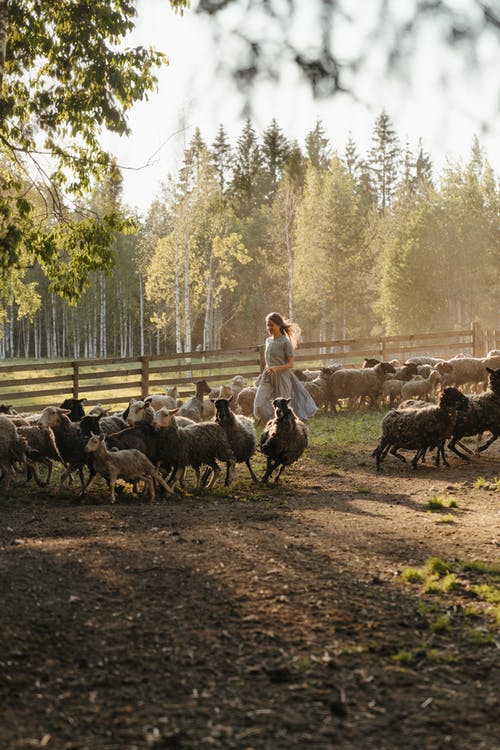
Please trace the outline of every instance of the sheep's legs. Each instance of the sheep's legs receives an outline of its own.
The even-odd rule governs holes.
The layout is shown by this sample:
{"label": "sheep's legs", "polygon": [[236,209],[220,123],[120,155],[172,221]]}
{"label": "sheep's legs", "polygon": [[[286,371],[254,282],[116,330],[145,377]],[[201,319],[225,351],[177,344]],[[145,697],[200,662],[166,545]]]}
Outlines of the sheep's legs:
{"label": "sheep's legs", "polygon": [[273,462],[268,456],[267,461],[267,463],[266,470],[262,478],[261,482],[263,483],[267,483],[271,475],[278,466],[279,465],[279,461],[275,461]]}
{"label": "sheep's legs", "polygon": [[235,468],[235,462],[236,461],[233,460],[226,462],[226,469],[225,486],[226,486],[230,485],[232,481]]}
{"label": "sheep's legs", "polygon": [[457,447],[456,448],[456,443],[459,441],[453,437],[448,443],[448,448],[452,451],[458,456],[464,460],[468,462],[470,461],[469,457],[465,454],[459,451]]}
{"label": "sheep's legs", "polygon": [[250,461],[248,458],[245,462],[250,473],[252,480],[257,483],[259,482],[258,478],[253,470],[252,465],[251,467]]}
{"label": "sheep's legs", "polygon": [[478,447],[477,450],[478,453],[482,452],[485,450],[497,439],[498,435],[495,433],[493,433],[491,438],[487,440],[487,442],[481,446]]}

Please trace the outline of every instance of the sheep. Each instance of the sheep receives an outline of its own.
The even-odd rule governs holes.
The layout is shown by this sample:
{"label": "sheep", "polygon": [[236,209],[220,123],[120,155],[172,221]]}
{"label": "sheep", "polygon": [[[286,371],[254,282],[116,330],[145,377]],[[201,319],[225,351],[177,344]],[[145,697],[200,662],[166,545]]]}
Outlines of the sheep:
{"label": "sheep", "polygon": [[[133,402],[129,407],[128,414],[125,421],[126,422],[125,426],[133,426],[140,422],[145,422],[151,424],[153,423],[156,408],[152,406],[152,400],[139,400]],[[175,408],[175,401],[174,406],[169,408]]]}
{"label": "sheep", "polygon": [[437,463],[442,456],[444,465],[448,465],[444,451],[444,441],[452,435],[456,420],[458,411],[465,409],[468,403],[467,397],[457,389],[448,387],[441,393],[438,405],[429,405],[424,408],[390,410],[384,417],[381,424],[382,432],[378,445],[372,454],[376,459],[376,467],[379,472],[383,460],[389,452],[401,461],[406,461],[405,457],[397,452],[399,448],[408,449],[413,449],[417,451],[411,463],[416,470],[418,460],[425,455],[427,448],[438,448]]}
{"label": "sheep", "polygon": [[319,408],[323,407],[325,411],[335,411],[335,405],[330,398],[330,386],[332,377],[334,373],[342,369],[341,365],[335,365],[331,367],[324,367],[317,371],[318,375],[313,379],[304,382],[304,386],[310,394]]}
{"label": "sheep", "polygon": [[173,409],[178,406],[179,395],[177,386],[174,386],[173,388],[166,390],[165,394],[155,394],[147,396],[144,400],[144,403],[149,404],[155,412],[162,407]]}
{"label": "sheep", "polygon": [[215,399],[220,398],[230,398],[233,394],[233,390],[229,384],[223,384],[211,389],[207,395],[207,399],[203,399],[202,417],[202,421],[207,421],[214,418],[216,413],[214,403]]}
{"label": "sheep", "polygon": [[86,414],[82,403],[88,400],[84,397],[82,398],[68,398],[64,400],[62,404],[58,407],[67,411],[67,415],[71,422],[78,422]]}
{"label": "sheep", "polygon": [[381,392],[382,397],[388,399],[389,406],[394,406],[401,396],[401,388],[405,385],[407,381],[395,379],[396,378],[389,378],[382,383]]}
{"label": "sheep", "polygon": [[411,398],[428,399],[435,391],[439,383],[441,383],[442,377],[437,370],[432,370],[428,378],[424,378],[418,375],[404,384],[401,388],[400,393],[403,400],[409,399]]}
{"label": "sheep", "polygon": [[201,422],[203,415],[203,401],[204,395],[210,394],[210,388],[206,380],[203,379],[196,382],[196,393],[188,402],[180,407],[178,412],[179,416],[187,417],[196,422]]}
{"label": "sheep", "polygon": [[296,415],[290,405],[291,398],[278,398],[273,400],[273,405],[275,412],[274,418],[268,421],[260,437],[259,448],[266,457],[267,461],[265,473],[262,478],[262,483],[267,483],[275,470],[279,468],[273,483],[278,482],[285,467],[297,461],[303,454],[308,444],[308,427]]}
{"label": "sheep", "polygon": [[459,451],[456,446],[463,437],[474,435],[480,435],[487,430],[493,434],[484,445],[477,447],[477,453],[484,451],[495,441],[500,433],[500,368],[496,369],[487,368],[488,378],[488,388],[484,393],[471,395],[467,397],[468,402],[467,409],[459,413],[452,433],[451,439],[448,444],[448,448],[461,458],[468,461],[468,457]]}
{"label": "sheep", "polygon": [[220,473],[220,468],[217,463],[217,459],[226,463],[226,475],[225,484],[229,485],[232,479],[232,474],[234,470],[235,458],[225,433],[221,426],[213,422],[196,423],[182,428],[177,424],[175,416],[179,409],[171,410],[163,408],[155,413],[154,425],[159,429],[160,433],[165,439],[166,453],[164,460],[170,462],[174,467],[172,481],[174,486],[178,483],[183,484],[185,471],[188,466],[194,468],[196,475],[196,488],[200,487],[200,466],[205,465],[210,466],[213,473],[207,485],[208,489],[212,487]]}
{"label": "sheep", "polygon": [[230,404],[234,397],[228,398],[218,398],[214,400],[215,412],[216,410],[214,421],[222,427],[227,437],[237,463],[244,462],[248,469],[251,477],[256,483],[258,480],[250,463],[251,456],[255,453],[257,440],[255,427],[252,419],[243,415],[236,414],[231,410]]}
{"label": "sheep", "polygon": [[434,369],[436,366],[444,361],[443,358],[438,358],[430,356],[417,356],[406,359],[405,364],[410,364],[421,365],[426,364],[431,365]]}
{"label": "sheep", "polygon": [[[52,429],[48,427],[36,426],[21,426],[17,427],[18,434],[25,439],[29,450],[26,458],[27,470],[27,479],[33,477],[38,486],[43,487],[48,485],[52,474],[53,464],[56,461],[60,462],[67,468],[59,452]],[[45,481],[41,479],[38,468],[39,463],[47,468],[47,473]]]}
{"label": "sheep", "polygon": [[42,412],[38,421],[41,426],[52,428],[58,450],[67,468],[61,477],[59,487],[61,487],[65,480],[71,477],[71,471],[78,470],[81,486],[81,492],[83,495],[85,486],[84,467],[88,465],[91,476],[94,471],[89,460],[88,454],[84,450],[87,440],[78,423],[71,422],[68,416],[67,411],[55,406],[48,406]]}
{"label": "sheep", "polygon": [[18,464],[25,463],[26,459],[27,444],[25,439],[18,434],[15,426],[7,415],[0,414],[0,465],[1,479],[0,492],[7,492],[11,482],[15,475],[15,469]]}
{"label": "sheep", "polygon": [[112,503],[116,502],[115,488],[116,482],[119,478],[132,483],[143,481],[148,489],[151,501],[155,501],[155,483],[159,484],[172,495],[173,491],[159,474],[149,459],[140,451],[136,449],[128,449],[112,451],[107,449],[104,439],[104,434],[92,436],[85,445],[85,452],[93,454],[94,458],[93,464],[95,472],[88,482],[85,491],[89,490],[97,478],[101,476],[107,480],[110,490]]}
{"label": "sheep", "polygon": [[485,386],[487,382],[487,373],[483,358],[456,356],[447,361],[452,368],[452,372],[443,373],[442,384],[443,388],[451,385],[456,387],[466,385],[472,385],[476,386],[480,384]]}
{"label": "sheep", "polygon": [[235,411],[248,417],[252,417],[255,398],[257,387],[255,386],[247,386],[238,393],[236,397]]}
{"label": "sheep", "polygon": [[382,385],[388,373],[395,374],[395,368],[387,362],[381,362],[370,368],[363,368],[359,369],[349,368],[343,368],[338,370],[331,376],[328,388],[328,399],[334,413],[336,410],[338,399],[344,398],[355,399],[367,396],[373,404],[381,394],[382,390]]}

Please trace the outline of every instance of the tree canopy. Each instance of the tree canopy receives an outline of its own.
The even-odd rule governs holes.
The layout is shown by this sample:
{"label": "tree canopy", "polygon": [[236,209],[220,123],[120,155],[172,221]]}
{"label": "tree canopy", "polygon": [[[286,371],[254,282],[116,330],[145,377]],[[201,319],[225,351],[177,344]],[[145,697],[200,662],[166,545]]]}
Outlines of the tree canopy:
{"label": "tree canopy", "polygon": [[[150,48],[126,46],[126,36],[134,27],[136,16],[135,3],[130,0],[75,0],[71,2],[47,3],[42,0],[0,0],[0,293],[13,289],[13,282],[24,269],[38,263],[52,283],[52,288],[70,300],[77,300],[86,286],[89,270],[109,268],[112,264],[111,244],[117,232],[129,229],[132,224],[116,209],[97,216],[86,198],[92,186],[119,175],[113,156],[100,146],[100,136],[105,130],[123,135],[128,132],[127,113],[135,102],[146,97],[156,86],[155,69],[168,62],[164,54]],[[180,13],[189,5],[189,0],[170,0],[171,7]]]}

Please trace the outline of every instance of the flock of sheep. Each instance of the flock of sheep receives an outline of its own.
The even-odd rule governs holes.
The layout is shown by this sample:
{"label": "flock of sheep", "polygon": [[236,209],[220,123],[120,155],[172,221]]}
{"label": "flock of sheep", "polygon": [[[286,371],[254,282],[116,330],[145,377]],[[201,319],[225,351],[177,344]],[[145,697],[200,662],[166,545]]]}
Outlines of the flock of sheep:
{"label": "flock of sheep", "polygon": [[[0,490],[6,492],[21,466],[42,487],[50,482],[53,464],[59,461],[64,467],[59,483],[71,482],[75,473],[79,475],[81,495],[87,492],[97,478],[102,477],[108,483],[112,503],[116,498],[116,481],[121,479],[132,484],[135,492],[141,487],[153,500],[159,490],[170,495],[179,487],[185,487],[186,469],[191,468],[195,474],[195,487],[211,488],[221,473],[220,463],[226,465],[225,484],[231,484],[237,462],[245,464],[253,481],[259,482],[250,461],[258,448],[266,458],[266,468],[260,481],[267,483],[273,475],[278,482],[283,469],[298,460],[308,445],[308,429],[290,407],[289,399],[277,398],[273,403],[276,416],[264,427],[259,440],[252,415],[256,386],[248,386],[242,376],[235,376],[232,382],[212,390],[205,380],[198,380],[194,396],[183,404],[176,389],[131,402],[122,413],[110,414],[99,404],[85,414],[83,399],[68,399],[59,406],[48,406],[37,415],[19,415],[10,407],[0,405]],[[500,433],[500,351],[494,350],[483,358],[457,356],[448,360],[425,357],[408,359],[404,364],[366,359],[361,369],[333,365],[315,372],[295,370],[321,409],[335,414],[341,400],[354,407],[364,404],[375,406],[385,403],[391,408],[382,420],[380,442],[373,452],[378,470],[388,453],[401,460],[406,460],[399,450],[415,450],[411,465],[415,468],[429,450],[436,450],[436,463],[446,463],[445,445],[467,461],[466,448],[460,441],[463,437],[491,433],[486,442],[477,448],[478,452],[485,450]],[[480,390],[464,394],[458,387]],[[41,466],[46,468],[46,477],[42,479]],[[436,404],[431,400],[440,388]]]}
{"label": "flock of sheep", "polygon": [[[225,484],[230,485],[237,462],[246,464],[253,482],[260,482],[251,465],[251,459],[258,447],[268,461],[261,481],[266,484],[274,473],[277,482],[283,470],[301,456],[307,445],[308,429],[294,414],[287,399],[274,400],[275,416],[265,426],[258,441],[254,420],[230,409],[234,394],[223,396],[215,393],[209,402],[203,398],[209,387],[203,379],[196,385],[196,393],[186,404],[178,403],[176,390],[142,400],[133,399],[124,413],[108,415],[106,409],[98,405],[85,414],[83,399],[67,399],[59,406],[48,406],[36,415],[19,415],[10,407],[0,406],[0,490],[6,492],[22,465],[39,486],[46,486],[50,481],[53,464],[58,461],[64,466],[59,485],[72,481],[73,474],[77,473],[80,481],[80,494],[85,494],[99,477],[104,478],[109,486],[111,502],[116,501],[116,483],[119,478],[133,485],[134,492],[140,488],[154,501],[158,489],[171,496],[178,486],[184,487],[186,471],[190,467],[195,473],[195,486],[211,489],[221,472],[220,464],[226,465]],[[48,470],[44,480],[41,475],[41,466]],[[205,419],[208,404],[212,417]]]}

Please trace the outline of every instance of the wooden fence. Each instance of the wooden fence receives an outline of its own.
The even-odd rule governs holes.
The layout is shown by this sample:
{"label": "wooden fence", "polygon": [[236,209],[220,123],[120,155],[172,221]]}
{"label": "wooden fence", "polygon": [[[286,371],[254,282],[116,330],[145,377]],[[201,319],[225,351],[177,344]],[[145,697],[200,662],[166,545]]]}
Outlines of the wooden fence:
{"label": "wooden fence", "polygon": [[[196,380],[203,378],[214,385],[230,381],[234,375],[243,375],[251,382],[262,371],[264,364],[264,345],[224,351],[196,351],[180,354],[143,357],[64,361],[29,364],[15,364],[0,366],[0,402],[10,404],[19,411],[33,410],[49,404],[59,404],[65,397],[86,398],[90,404],[100,402],[118,408],[124,407],[132,397],[143,397],[151,393],[161,393],[176,384],[182,397],[193,394]],[[489,350],[500,348],[500,331],[482,331],[476,323],[470,329],[391,336],[369,337],[317,342],[303,342],[296,353],[295,362],[299,368],[324,366],[331,362],[340,362],[348,366],[361,366],[364,357],[375,357],[382,360],[398,359],[402,361],[411,356],[428,355],[447,358],[459,353],[474,356],[484,356]]]}

